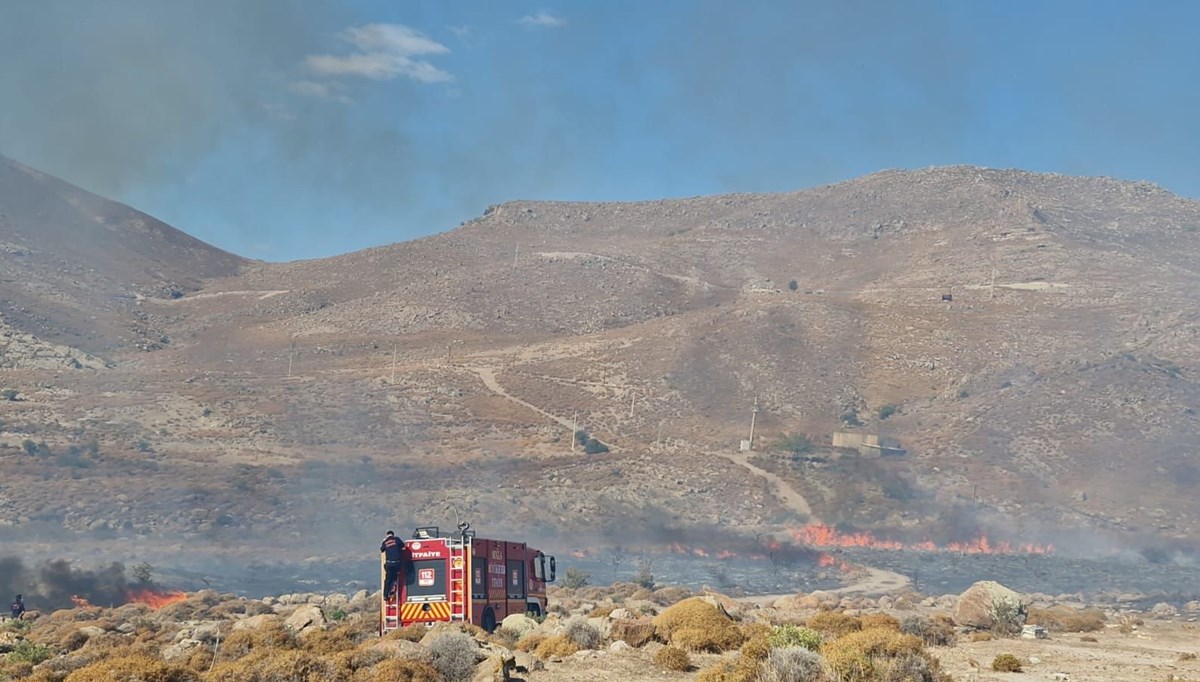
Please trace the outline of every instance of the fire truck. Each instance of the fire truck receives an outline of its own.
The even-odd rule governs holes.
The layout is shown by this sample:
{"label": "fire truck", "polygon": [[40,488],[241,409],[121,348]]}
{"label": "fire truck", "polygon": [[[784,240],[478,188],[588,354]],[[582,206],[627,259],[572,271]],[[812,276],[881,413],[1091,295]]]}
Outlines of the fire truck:
{"label": "fire truck", "polygon": [[474,624],[491,633],[508,614],[527,613],[537,616],[547,612],[546,584],[556,579],[556,559],[524,543],[478,538],[467,523],[460,523],[456,534],[442,536],[437,526],[416,528],[411,539],[405,545],[396,589],[390,599],[383,589],[385,582],[381,555],[381,634],[413,624],[433,625],[438,622],[462,622]]}

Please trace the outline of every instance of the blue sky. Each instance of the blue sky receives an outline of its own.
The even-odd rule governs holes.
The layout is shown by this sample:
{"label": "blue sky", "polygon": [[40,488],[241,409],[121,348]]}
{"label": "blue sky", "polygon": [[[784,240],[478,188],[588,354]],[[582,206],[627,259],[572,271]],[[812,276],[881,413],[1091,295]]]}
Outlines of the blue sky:
{"label": "blue sky", "polygon": [[0,153],[140,208],[206,241],[249,257],[282,260],[324,256],[444,231],[509,199],[630,200],[743,191],[779,191],[829,183],[884,169],[961,163],[1150,180],[1188,197],[1200,197],[1200,50],[1195,46],[1200,4],[1192,1],[916,2],[849,0],[818,2],[422,0],[178,0],[112,0],[104,3],[49,1],[0,3]]}

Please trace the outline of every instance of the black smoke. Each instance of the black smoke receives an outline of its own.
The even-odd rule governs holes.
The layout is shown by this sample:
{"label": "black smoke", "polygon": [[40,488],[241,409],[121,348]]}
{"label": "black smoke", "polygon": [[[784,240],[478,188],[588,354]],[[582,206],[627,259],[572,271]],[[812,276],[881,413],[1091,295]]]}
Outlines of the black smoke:
{"label": "black smoke", "polygon": [[74,604],[71,597],[81,597],[96,606],[115,606],[126,602],[130,586],[123,564],[116,562],[90,569],[77,566],[66,560],[48,560],[29,567],[18,557],[0,557],[0,594],[5,604],[17,594],[22,594],[29,609],[44,610],[71,608]]}

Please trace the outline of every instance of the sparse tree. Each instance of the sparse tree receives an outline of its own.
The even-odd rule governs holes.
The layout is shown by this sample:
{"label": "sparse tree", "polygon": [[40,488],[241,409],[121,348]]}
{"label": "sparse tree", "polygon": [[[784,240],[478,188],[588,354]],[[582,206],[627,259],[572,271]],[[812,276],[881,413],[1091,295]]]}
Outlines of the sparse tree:
{"label": "sparse tree", "polygon": [[563,587],[570,589],[576,589],[584,587],[590,583],[591,574],[573,567],[567,569],[563,579]]}
{"label": "sparse tree", "polygon": [[153,584],[153,569],[147,562],[141,562],[133,567],[131,571],[132,576],[139,584],[146,585]]}
{"label": "sparse tree", "polygon": [[19,391],[15,389],[9,388],[0,391],[0,395],[7,401],[16,401],[19,395]]}
{"label": "sparse tree", "polygon": [[898,411],[898,407],[890,403],[879,408],[878,415],[880,420],[885,420],[887,419]]}
{"label": "sparse tree", "polygon": [[27,455],[32,456],[38,454],[38,448],[37,444],[33,441],[29,439],[25,439],[22,443],[22,449]]}
{"label": "sparse tree", "polygon": [[796,456],[810,452],[813,448],[811,440],[804,434],[784,434],[776,445],[776,449]]}
{"label": "sparse tree", "polygon": [[789,280],[788,286],[789,290],[793,291],[793,292],[798,290],[798,283],[795,279]]}
{"label": "sparse tree", "polygon": [[609,452],[609,448],[604,444],[594,438],[588,438],[584,445],[584,451],[588,454],[599,454]]}

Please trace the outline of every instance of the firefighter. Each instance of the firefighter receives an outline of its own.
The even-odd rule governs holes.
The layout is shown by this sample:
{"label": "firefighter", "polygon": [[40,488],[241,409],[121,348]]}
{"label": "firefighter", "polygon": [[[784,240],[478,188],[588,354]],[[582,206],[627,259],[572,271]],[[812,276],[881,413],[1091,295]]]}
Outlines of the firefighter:
{"label": "firefighter", "polygon": [[12,619],[17,620],[21,619],[26,610],[24,604],[22,595],[18,593],[12,603],[10,609]]}
{"label": "firefighter", "polygon": [[402,560],[402,551],[405,546],[403,541],[395,536],[394,531],[388,530],[380,548],[381,552],[384,556],[385,579],[384,590],[385,598],[391,599],[396,586]]}

